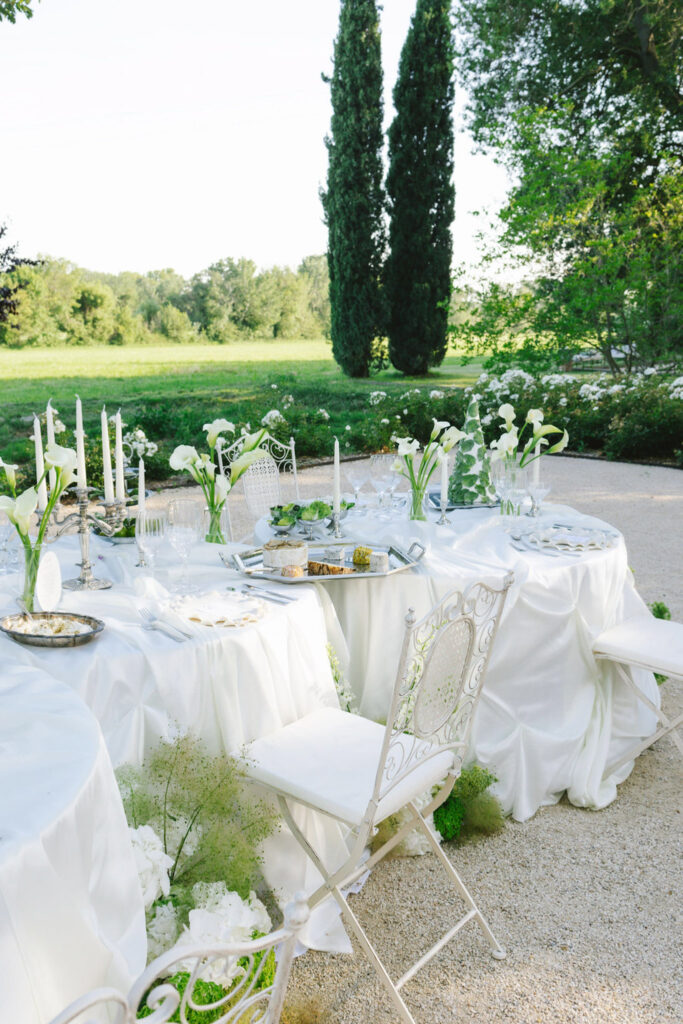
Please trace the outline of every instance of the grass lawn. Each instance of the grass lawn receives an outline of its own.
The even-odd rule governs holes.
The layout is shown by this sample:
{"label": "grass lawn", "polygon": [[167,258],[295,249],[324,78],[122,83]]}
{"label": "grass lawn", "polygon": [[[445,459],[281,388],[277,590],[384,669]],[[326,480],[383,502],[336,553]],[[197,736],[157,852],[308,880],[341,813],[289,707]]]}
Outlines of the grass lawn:
{"label": "grass lawn", "polygon": [[0,453],[5,459],[22,462],[31,457],[31,445],[27,443],[32,411],[42,411],[50,397],[70,431],[74,426],[76,393],[82,398],[86,431],[96,432],[103,403],[113,412],[120,406],[124,420],[132,425],[144,425],[150,439],[169,444],[197,442],[197,430],[205,420],[221,415],[237,422],[250,421],[254,427],[266,410],[279,407],[278,394],[292,393],[298,403],[310,408],[326,407],[330,415],[330,427],[340,430],[367,407],[367,392],[378,389],[400,393],[416,381],[427,387],[468,384],[482,371],[479,362],[463,366],[459,356],[448,356],[440,368],[425,378],[406,378],[390,368],[365,381],[345,378],[332,358],[330,343],[323,341],[294,341],[238,342],[227,345],[0,350]]}

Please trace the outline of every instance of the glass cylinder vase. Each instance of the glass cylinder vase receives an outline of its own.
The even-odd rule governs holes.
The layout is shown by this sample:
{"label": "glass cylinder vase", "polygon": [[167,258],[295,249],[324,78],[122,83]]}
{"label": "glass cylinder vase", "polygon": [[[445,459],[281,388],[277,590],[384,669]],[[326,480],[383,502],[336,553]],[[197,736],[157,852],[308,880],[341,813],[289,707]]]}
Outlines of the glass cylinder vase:
{"label": "glass cylinder vase", "polygon": [[427,517],[424,507],[425,496],[426,492],[426,487],[412,487],[409,506],[409,520],[416,520],[425,521]]}
{"label": "glass cylinder vase", "polygon": [[205,531],[204,538],[206,542],[211,543],[226,544],[230,536],[230,527],[229,514],[226,505],[219,509],[205,508],[204,512],[205,522]]}
{"label": "glass cylinder vase", "polygon": [[35,591],[37,578],[41,555],[42,544],[36,543],[33,547],[29,543],[24,546],[24,574],[22,598],[25,609],[30,613],[34,613]]}

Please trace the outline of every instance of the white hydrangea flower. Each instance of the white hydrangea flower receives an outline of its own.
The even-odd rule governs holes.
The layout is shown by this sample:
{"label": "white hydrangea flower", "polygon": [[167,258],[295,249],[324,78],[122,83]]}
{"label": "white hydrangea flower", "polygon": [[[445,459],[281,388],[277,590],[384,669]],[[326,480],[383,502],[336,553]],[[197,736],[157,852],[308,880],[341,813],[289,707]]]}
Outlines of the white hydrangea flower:
{"label": "white hydrangea flower", "polygon": [[179,925],[176,907],[170,903],[159,903],[154,908],[154,912],[147,924],[148,954],[148,963],[155,958],[170,949],[176,941],[179,931]]}
{"label": "white hydrangea flower", "polygon": [[442,399],[445,397],[445,393],[442,390],[435,389],[429,392],[429,399],[434,400]]}
{"label": "white hydrangea flower", "polygon": [[370,405],[376,405],[383,401],[387,396],[386,392],[380,391],[374,391],[370,393],[368,400]]}
{"label": "white hydrangea flower", "polygon": [[380,424],[383,425],[388,425],[390,424],[390,420],[387,418],[383,418],[380,420]]}
{"label": "white hydrangea flower", "polygon": [[329,421],[330,417],[328,412],[323,408],[318,409],[318,414],[325,422]]}
{"label": "white hydrangea flower", "polygon": [[136,829],[129,828],[129,835],[132,843],[135,861],[139,879],[143,894],[144,908],[149,908],[161,895],[168,896],[170,889],[170,885],[168,873],[173,864],[173,859],[165,853],[162,841],[152,827],[144,824]]}
{"label": "white hydrangea flower", "polygon": [[263,416],[261,420],[262,426],[269,428],[286,423],[284,416],[276,409],[272,409]]}

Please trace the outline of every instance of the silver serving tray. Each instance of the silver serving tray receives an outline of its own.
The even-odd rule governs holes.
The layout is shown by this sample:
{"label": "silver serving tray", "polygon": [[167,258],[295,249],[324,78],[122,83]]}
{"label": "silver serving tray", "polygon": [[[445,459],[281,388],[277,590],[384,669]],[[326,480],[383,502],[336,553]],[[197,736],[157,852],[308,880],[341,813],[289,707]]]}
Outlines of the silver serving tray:
{"label": "silver serving tray", "polygon": [[6,616],[0,620],[0,630],[13,640],[24,645],[52,648],[73,647],[82,645],[89,642],[104,629],[104,622],[92,616],[65,612],[35,612],[31,617],[35,619],[42,620],[58,617],[64,619],[72,620],[88,627],[88,631],[80,634],[48,636],[26,633],[12,629],[12,625],[19,620],[28,618],[21,614]]}
{"label": "silver serving tray", "polygon": [[[236,569],[240,574],[255,579],[264,579],[286,584],[324,583],[386,577],[406,570],[415,566],[425,553],[425,548],[418,542],[414,542],[406,552],[395,546],[367,544],[374,552],[386,552],[389,556],[389,571],[383,573],[357,570],[353,565],[351,557],[346,558],[342,564],[355,570],[349,574],[291,577],[284,577],[279,573],[263,568],[263,547],[230,556],[219,554],[228,568]],[[325,561],[324,552],[330,549],[343,547],[349,549],[351,554],[363,542],[335,541],[328,541],[324,541],[308,543],[309,555],[313,560]]]}
{"label": "silver serving tray", "polygon": [[[466,504],[457,503],[457,504],[447,503],[445,511],[479,509],[485,509],[498,508],[500,505],[500,500],[498,499],[493,502],[486,503]],[[433,490],[428,492],[428,500],[431,507],[437,511],[441,511],[440,491]]]}

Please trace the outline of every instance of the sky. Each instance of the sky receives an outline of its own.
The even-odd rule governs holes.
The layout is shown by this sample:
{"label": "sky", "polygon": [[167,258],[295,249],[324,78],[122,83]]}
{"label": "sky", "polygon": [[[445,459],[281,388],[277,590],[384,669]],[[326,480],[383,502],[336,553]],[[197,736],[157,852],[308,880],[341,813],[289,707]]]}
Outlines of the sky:
{"label": "sky", "polygon": [[[34,18],[0,23],[0,145],[0,219],[22,256],[51,255],[104,272],[145,271],[171,267],[187,277],[224,257],[250,257],[259,267],[296,266],[304,256],[326,251],[326,234],[318,192],[326,178],[327,154],[324,143],[331,116],[329,89],[320,76],[331,71],[340,0],[61,0],[35,0]],[[506,175],[489,157],[475,155],[468,135],[456,133],[456,218],[453,228],[455,262],[473,263],[476,253],[474,238],[482,222],[469,211],[500,206],[506,191]],[[382,18],[385,118],[388,125],[393,115],[391,97],[399,56],[416,0],[385,0]],[[463,97],[458,95],[456,117],[460,128]]]}

